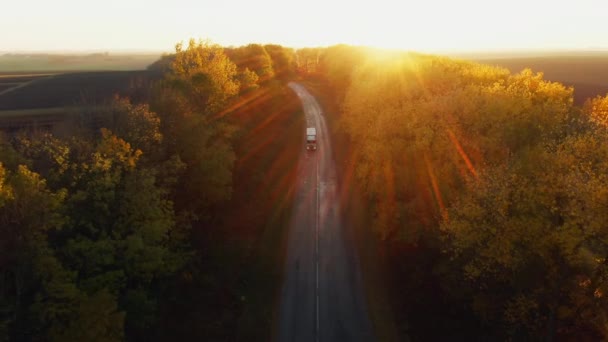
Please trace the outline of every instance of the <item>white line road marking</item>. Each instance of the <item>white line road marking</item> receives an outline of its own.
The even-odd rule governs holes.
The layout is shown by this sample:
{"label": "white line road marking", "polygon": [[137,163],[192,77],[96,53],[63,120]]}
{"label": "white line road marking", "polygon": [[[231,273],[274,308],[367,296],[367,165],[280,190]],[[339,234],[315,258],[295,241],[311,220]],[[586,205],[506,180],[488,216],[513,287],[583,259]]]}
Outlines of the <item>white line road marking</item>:
{"label": "white line road marking", "polygon": [[316,223],[315,235],[316,273],[316,341],[319,342],[319,218],[320,212],[319,208],[320,204],[319,199],[320,186],[319,175],[319,159],[317,154],[316,163],[316,177],[317,183],[316,190],[317,188]]}

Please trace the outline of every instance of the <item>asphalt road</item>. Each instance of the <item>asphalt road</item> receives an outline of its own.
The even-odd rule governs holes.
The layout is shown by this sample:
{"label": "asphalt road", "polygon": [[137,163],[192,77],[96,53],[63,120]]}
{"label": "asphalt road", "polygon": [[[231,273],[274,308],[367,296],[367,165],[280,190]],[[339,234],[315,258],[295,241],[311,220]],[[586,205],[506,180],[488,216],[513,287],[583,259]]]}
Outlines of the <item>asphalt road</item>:
{"label": "asphalt road", "polygon": [[[325,118],[317,101],[303,86],[295,83],[289,85],[300,98],[305,112],[307,127],[317,127],[317,151],[302,150],[298,167],[298,174],[293,215],[290,222],[285,277],[281,295],[278,340],[282,341],[373,341],[372,327],[367,312],[360,271],[353,245],[345,239],[346,233],[339,214],[340,206],[337,190],[336,170],[331,151],[331,143]],[[301,139],[305,139],[304,131]]]}

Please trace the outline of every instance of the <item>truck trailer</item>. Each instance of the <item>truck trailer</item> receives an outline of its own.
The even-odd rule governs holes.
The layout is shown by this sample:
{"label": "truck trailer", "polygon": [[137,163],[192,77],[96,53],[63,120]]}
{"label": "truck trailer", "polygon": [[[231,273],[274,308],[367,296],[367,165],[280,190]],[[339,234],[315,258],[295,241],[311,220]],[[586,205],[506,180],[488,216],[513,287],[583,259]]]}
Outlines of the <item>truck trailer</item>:
{"label": "truck trailer", "polygon": [[312,127],[308,127],[306,132],[307,136],[307,141],[306,146],[307,150],[311,151],[315,151],[317,149],[316,142],[316,128]]}

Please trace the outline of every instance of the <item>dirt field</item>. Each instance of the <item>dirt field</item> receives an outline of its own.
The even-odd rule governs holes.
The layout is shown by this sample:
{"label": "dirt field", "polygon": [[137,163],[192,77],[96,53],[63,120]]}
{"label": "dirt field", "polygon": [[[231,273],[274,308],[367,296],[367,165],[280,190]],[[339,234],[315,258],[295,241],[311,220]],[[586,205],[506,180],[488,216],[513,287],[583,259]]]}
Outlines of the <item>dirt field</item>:
{"label": "dirt field", "polygon": [[146,71],[114,71],[110,72],[90,72],[49,75],[20,76],[16,75],[12,77],[6,76],[0,78],[0,86],[5,89],[0,95],[0,111],[7,110],[17,110],[47,108],[87,104],[99,104],[109,99],[116,94],[137,96],[142,87],[156,77],[153,73]]}
{"label": "dirt field", "polygon": [[80,54],[8,54],[0,55],[0,119],[10,113],[2,112],[20,110],[20,116],[27,114],[26,110],[49,108],[56,108],[77,105],[96,105],[104,102],[116,94],[120,94],[137,98],[148,83],[159,76],[145,69],[158,59],[161,54],[116,54],[102,53]]}
{"label": "dirt field", "polygon": [[42,74],[32,74],[28,73],[26,74],[12,73],[4,74],[0,73],[0,97],[4,94],[25,86],[31,82],[52,76],[53,74],[44,73]]}
{"label": "dirt field", "polygon": [[160,53],[154,54],[115,54],[103,53],[81,54],[8,54],[0,55],[0,73],[13,72],[46,72],[91,71],[144,70],[149,65],[160,58]]}

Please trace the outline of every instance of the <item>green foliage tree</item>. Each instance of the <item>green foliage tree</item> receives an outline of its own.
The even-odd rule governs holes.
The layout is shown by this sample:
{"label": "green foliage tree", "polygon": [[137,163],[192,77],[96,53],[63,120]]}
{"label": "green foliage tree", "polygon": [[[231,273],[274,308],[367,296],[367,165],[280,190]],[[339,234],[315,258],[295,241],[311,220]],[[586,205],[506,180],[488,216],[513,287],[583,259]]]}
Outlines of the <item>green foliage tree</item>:
{"label": "green foliage tree", "polygon": [[21,157],[22,164],[28,164],[48,181],[51,188],[58,189],[63,187],[62,180],[68,171],[68,162],[70,150],[66,143],[47,133],[40,132],[33,135],[21,134],[17,136],[17,144],[16,149]]}
{"label": "green foliage tree", "polygon": [[245,68],[240,74],[239,72],[239,77],[238,77],[240,85],[241,92],[245,92],[250,90],[254,90],[258,88],[259,76],[254,72],[249,70],[249,68]]}
{"label": "green foliage tree", "polygon": [[150,155],[161,149],[162,136],[160,129],[160,118],[156,113],[150,110],[149,105],[145,104],[132,104],[129,99],[125,98],[116,97],[105,111],[98,114],[102,122],[101,126],[112,131],[117,136],[126,141],[134,148],[143,151],[145,155]]}
{"label": "green foliage tree", "polygon": [[[79,270],[78,287],[90,295],[104,291],[117,298],[119,308],[126,311],[126,328],[132,335],[154,326],[157,308],[155,303],[146,298],[154,297],[154,285],[176,271],[184,261],[184,256],[171,249],[169,238],[175,224],[173,209],[166,190],[156,185],[156,170],[137,168],[142,151],[133,149],[130,145],[103,128],[101,139],[88,154],[82,154],[83,159],[73,161],[74,174],[70,194],[66,202],[67,210],[71,213],[69,222],[61,233],[61,257],[72,269]],[[134,302],[133,291],[140,291],[140,302]],[[102,295],[103,301],[107,302],[110,297]]]}
{"label": "green foliage tree", "polygon": [[605,132],[590,132],[580,136],[573,136],[554,147],[540,148],[534,154],[536,161],[532,166],[525,160],[488,172],[467,191],[450,210],[450,219],[443,226],[466,279],[475,290],[472,301],[478,314],[489,322],[501,322],[497,329],[508,328],[512,336],[526,335],[535,338],[554,339],[558,331],[564,335],[575,333],[601,339],[606,338],[608,318],[608,303],[605,298],[606,284],[602,281],[606,276],[605,256],[608,251],[605,223],[608,219],[608,180],[605,176],[608,171],[608,151],[605,142],[608,137]]}
{"label": "green foliage tree", "polygon": [[272,79],[275,75],[273,67],[273,62],[270,55],[262,45],[256,44],[251,44],[235,48],[231,48],[225,50],[232,61],[237,65],[238,69],[242,72],[246,69],[254,72],[259,78],[260,82],[264,82]]}
{"label": "green foliage tree", "polygon": [[[18,143],[23,155],[50,162],[33,164],[50,171],[56,189],[63,185],[68,189],[59,191],[66,196],[59,209],[69,216],[54,235],[53,246],[60,261],[47,261],[47,267],[39,271],[45,274],[55,268],[60,270],[64,267],[77,272],[78,277],[62,276],[72,281],[71,286],[76,291],[72,298],[71,310],[56,320],[62,324],[45,330],[49,338],[61,340],[93,340],[109,338],[94,329],[82,328],[92,324],[112,335],[114,340],[122,340],[125,326],[129,336],[141,334],[154,327],[158,317],[157,298],[160,285],[186,263],[189,251],[183,248],[183,232],[172,233],[176,223],[172,204],[168,199],[169,188],[174,182],[167,178],[157,183],[157,174],[175,178],[173,169],[181,168],[179,160],[170,159],[149,169],[138,165],[142,152],[103,128],[99,140],[86,143],[86,136],[72,138],[69,145],[49,135],[19,138]],[[123,120],[119,126],[124,135],[145,145],[147,141],[158,145],[158,127],[143,124],[130,126],[134,121]],[[149,122],[146,108],[132,109],[127,102],[127,113],[143,114],[143,123]],[[49,306],[41,304],[28,311],[44,315]],[[82,316],[96,306],[105,306],[107,311],[97,311],[95,316]],[[46,302],[51,294],[46,293],[40,297]],[[18,198],[25,201],[26,195],[19,192]],[[56,208],[49,205],[43,205],[42,208]]]}
{"label": "green foliage tree", "polygon": [[272,67],[277,77],[284,80],[289,79],[287,78],[292,77],[295,72],[295,52],[293,49],[284,47],[280,45],[272,44],[268,44],[263,47],[268,53],[272,61]]}
{"label": "green foliage tree", "polygon": [[29,161],[21,155],[17,149],[12,145],[11,140],[8,136],[0,132],[0,162],[4,163],[4,168],[11,170],[17,170],[19,165],[26,165]]}
{"label": "green foliage tree", "polygon": [[[213,206],[230,198],[232,179],[231,173],[234,160],[234,154],[230,141],[233,129],[219,114],[222,105],[227,105],[227,100],[236,95],[239,85],[234,79],[237,75],[235,65],[223,53],[220,47],[200,43],[196,44],[192,40],[188,50],[184,51],[178,46],[176,59],[172,70],[158,89],[154,109],[161,116],[161,130],[166,142],[164,146],[168,154],[177,156],[186,166],[179,180],[172,197],[178,209],[188,211],[201,219],[209,217]],[[209,63],[223,65],[211,67],[207,65],[207,59],[198,57],[210,54],[214,56]],[[230,83],[232,86],[220,88],[209,86],[220,81]],[[218,69],[230,71],[219,77],[213,72],[206,73],[207,68],[212,71]],[[214,98],[224,100],[214,105],[215,101],[207,100]],[[192,78],[182,76],[193,74],[192,70],[198,70]]]}
{"label": "green foliage tree", "polygon": [[204,110],[204,113],[213,113],[222,108],[230,98],[238,93],[239,85],[236,79],[237,72],[236,67],[224,53],[222,47],[210,43],[191,39],[186,50],[181,43],[177,44],[175,58],[171,64],[171,70],[167,75],[169,81],[173,82],[174,86],[191,98],[191,102],[196,104],[196,110]]}
{"label": "green foliage tree", "polygon": [[120,340],[123,332],[122,314],[112,310],[108,312],[100,311],[79,312],[79,308],[87,302],[87,296],[77,289],[75,273],[65,269],[56,256],[48,240],[49,235],[62,229],[66,222],[66,217],[61,213],[66,191],[54,193],[46,189],[46,182],[25,166],[20,166],[17,172],[7,176],[3,168],[0,168],[2,191],[0,203],[1,243],[3,252],[2,265],[2,304],[12,315],[3,318],[6,336],[12,339],[40,339],[56,341],[75,340],[66,337],[73,333],[75,329],[83,329],[76,321],[86,319],[97,322],[101,319],[113,317],[110,325],[98,325],[92,340]]}
{"label": "green foliage tree", "polygon": [[[225,116],[239,105],[238,91],[258,87],[259,76],[247,68],[241,74],[219,46],[191,40],[187,48],[178,43],[175,55],[167,56],[153,68],[165,73],[165,77],[153,87],[149,105],[118,97],[103,106],[75,112],[69,133],[25,132],[0,138],[0,317],[0,340],[89,341],[148,340],[179,337],[184,339],[203,338],[229,339],[237,334],[233,328],[243,306],[237,296],[243,275],[252,278],[251,272],[241,270],[244,258],[251,255],[249,249],[236,244],[223,225],[226,215],[232,214],[228,202],[232,194],[233,166],[236,158],[233,148],[234,124],[246,126],[236,120],[229,121]],[[260,71],[270,78],[270,58],[266,52]],[[247,53],[253,56],[261,55],[263,48],[251,45]],[[262,101],[266,106],[271,101],[269,96]],[[274,82],[263,87],[279,87]]]}

